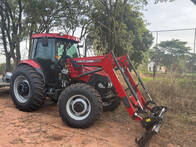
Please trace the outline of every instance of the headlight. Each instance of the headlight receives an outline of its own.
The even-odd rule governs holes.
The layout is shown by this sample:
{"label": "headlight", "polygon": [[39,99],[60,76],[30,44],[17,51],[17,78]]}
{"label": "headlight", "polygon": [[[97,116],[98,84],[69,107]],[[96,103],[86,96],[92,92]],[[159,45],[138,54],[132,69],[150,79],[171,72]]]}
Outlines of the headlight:
{"label": "headlight", "polygon": [[[105,87],[103,83],[102,85],[101,81],[99,84],[98,82],[98,87],[104,89],[106,88],[106,85]],[[112,88],[113,84],[112,86],[112,82],[108,82],[107,87],[108,88]]]}
{"label": "headlight", "polygon": [[109,82],[108,84],[108,88],[112,88],[113,85],[112,82]]}
{"label": "headlight", "polygon": [[106,87],[101,83],[98,83],[98,87],[103,89],[104,88]]}

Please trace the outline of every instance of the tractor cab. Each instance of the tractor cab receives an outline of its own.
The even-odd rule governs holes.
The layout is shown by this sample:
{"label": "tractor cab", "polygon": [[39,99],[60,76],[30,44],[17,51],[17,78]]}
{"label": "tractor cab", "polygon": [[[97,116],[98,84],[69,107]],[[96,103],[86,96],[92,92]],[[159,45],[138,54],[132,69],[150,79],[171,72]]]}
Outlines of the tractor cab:
{"label": "tractor cab", "polygon": [[70,58],[71,56],[72,58],[80,56],[78,51],[77,46],[80,40],[78,38],[71,36],[67,35],[50,33],[51,34],[36,34],[32,36],[33,42],[32,50],[31,51],[31,58],[34,59],[43,59],[52,61],[57,62],[63,54],[65,49]]}
{"label": "tractor cab", "polygon": [[58,74],[60,71],[65,61],[63,56],[68,56],[71,58],[80,57],[79,53],[78,44],[80,40],[78,38],[71,36],[62,34],[52,33],[46,34],[48,33],[44,33],[42,34],[36,34],[32,35],[33,43],[30,56],[32,60],[39,64],[44,74],[47,85],[53,87],[58,84],[56,83],[58,80]]}

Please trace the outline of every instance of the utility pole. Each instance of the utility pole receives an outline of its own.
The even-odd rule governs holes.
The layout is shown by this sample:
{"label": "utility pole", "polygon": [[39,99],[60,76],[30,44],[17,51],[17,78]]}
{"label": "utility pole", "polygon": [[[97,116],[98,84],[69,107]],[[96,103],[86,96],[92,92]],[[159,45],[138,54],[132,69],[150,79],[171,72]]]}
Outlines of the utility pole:
{"label": "utility pole", "polygon": [[158,46],[158,31],[156,31],[156,46]]}
{"label": "utility pole", "polygon": [[196,28],[195,28],[194,41],[194,53],[196,53]]}

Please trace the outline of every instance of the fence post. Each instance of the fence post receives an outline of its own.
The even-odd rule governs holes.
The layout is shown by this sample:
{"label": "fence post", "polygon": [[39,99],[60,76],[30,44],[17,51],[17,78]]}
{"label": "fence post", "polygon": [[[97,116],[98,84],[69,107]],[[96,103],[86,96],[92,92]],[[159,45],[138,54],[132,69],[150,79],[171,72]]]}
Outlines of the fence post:
{"label": "fence post", "polygon": [[196,28],[195,28],[194,41],[194,53],[196,53]]}

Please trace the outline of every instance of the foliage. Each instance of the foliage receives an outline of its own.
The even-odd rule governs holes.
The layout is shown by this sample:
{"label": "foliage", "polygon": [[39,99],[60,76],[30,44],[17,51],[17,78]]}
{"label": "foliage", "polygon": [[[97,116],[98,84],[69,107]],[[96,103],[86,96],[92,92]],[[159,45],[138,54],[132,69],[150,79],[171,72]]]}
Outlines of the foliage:
{"label": "foliage", "polygon": [[[26,1],[26,5],[24,13],[25,15],[25,20],[26,28],[28,28],[26,32],[30,39],[31,41],[31,38],[32,34],[37,33],[49,32],[53,30],[54,28],[58,27],[58,29],[63,30],[64,30],[65,33],[73,35],[76,30],[77,27],[83,27],[87,23],[84,18],[83,16],[86,12],[85,5],[85,0],[79,0],[75,1],[69,0],[63,1],[65,0],[34,0],[30,1],[28,0],[24,0]],[[82,38],[84,34],[84,30],[81,34],[81,38]],[[31,43],[29,46],[30,50],[31,48]],[[28,51],[31,52],[31,50]]]}
{"label": "foliage", "polygon": [[[164,2],[171,2],[176,0],[155,0],[155,3]],[[191,0],[192,1],[196,6],[196,0]]]}
{"label": "foliage", "polygon": [[5,69],[6,65],[5,63],[1,64],[0,65],[0,74],[4,74]]}
{"label": "foliage", "polygon": [[86,13],[85,12],[85,0],[78,0],[74,1],[70,0],[63,1],[65,0],[34,0],[30,1],[26,0],[25,15],[26,17],[25,21],[30,31],[32,31],[35,33],[49,32],[55,27],[59,27],[63,29],[68,33],[72,30],[73,31],[72,35],[73,34],[75,30],[80,24],[82,20],[81,21],[81,16]]}
{"label": "foliage", "polygon": [[164,2],[171,2],[176,0],[155,0],[155,3]]}
{"label": "foliage", "polygon": [[[5,74],[6,68],[6,63],[2,63],[1,65],[0,63],[0,74]],[[11,64],[10,70],[13,70],[14,66],[15,65]]]}
{"label": "foliage", "polygon": [[73,35],[78,27],[81,29],[80,39],[88,35],[88,43],[95,48],[98,52],[105,53],[109,51],[114,50],[117,55],[121,55],[127,52],[136,64],[141,63],[145,53],[152,43],[152,35],[146,28],[140,11],[144,6],[148,4],[147,0],[73,0],[22,0],[0,0],[0,20],[1,18],[0,29],[1,39],[3,43],[4,53],[6,57],[6,61],[10,66],[10,59],[14,61],[15,65],[20,61],[21,57],[20,48],[20,44],[24,39],[29,38],[29,49],[31,49],[31,38],[32,34],[37,33],[49,32],[55,29],[61,30],[63,29],[65,33]]}
{"label": "foliage", "polygon": [[155,62],[157,64],[163,65],[167,67],[167,68],[178,67],[185,67],[187,56],[189,53],[190,47],[188,47],[186,46],[187,42],[185,42],[175,39],[173,39],[169,41],[163,41],[157,46],[153,48],[153,51],[151,51],[151,60]]}
{"label": "foliage", "polygon": [[95,0],[93,8],[91,12],[90,17],[92,21],[91,29],[88,37],[93,41],[94,48],[99,52],[106,53],[113,50],[118,56],[124,54],[128,53],[133,61],[138,64],[143,60],[144,54],[152,44],[152,36],[146,28],[142,18],[142,14],[137,10],[129,3],[126,1],[119,0],[114,1],[106,0]]}
{"label": "foliage", "polygon": [[[11,57],[14,61],[15,65],[20,61],[21,57],[20,47],[20,43],[26,38],[30,38],[30,42],[29,47],[31,50],[31,38],[32,34],[36,33],[40,33],[52,31],[53,28],[63,26],[59,29],[66,29],[68,34],[72,29],[72,34],[75,32],[76,28],[85,25],[84,17],[82,17],[87,10],[84,8],[85,4],[85,0],[65,0],[67,1],[61,0],[30,0],[32,1],[26,0],[0,0],[0,18],[1,20],[0,27],[4,49],[4,51],[6,58],[6,62],[10,65]],[[84,32],[80,35],[84,35],[85,31]]]}
{"label": "foliage", "polygon": [[196,0],[191,0],[195,5],[196,5]]}
{"label": "foliage", "polygon": [[21,58],[20,47],[20,43],[22,40],[24,36],[22,29],[23,31],[24,29],[22,24],[23,24],[22,18],[23,20],[23,16],[22,14],[24,10],[24,5],[23,0],[16,0],[18,1],[10,0],[1,0],[0,3],[0,17],[1,21],[0,26],[2,38],[3,45],[4,49],[4,53],[6,57],[6,70],[9,71],[11,67],[11,57],[16,65],[19,62]]}
{"label": "foliage", "polygon": [[187,56],[186,61],[187,59],[187,63],[186,66],[189,70],[189,71],[194,72],[196,72],[196,53],[189,53]]}

